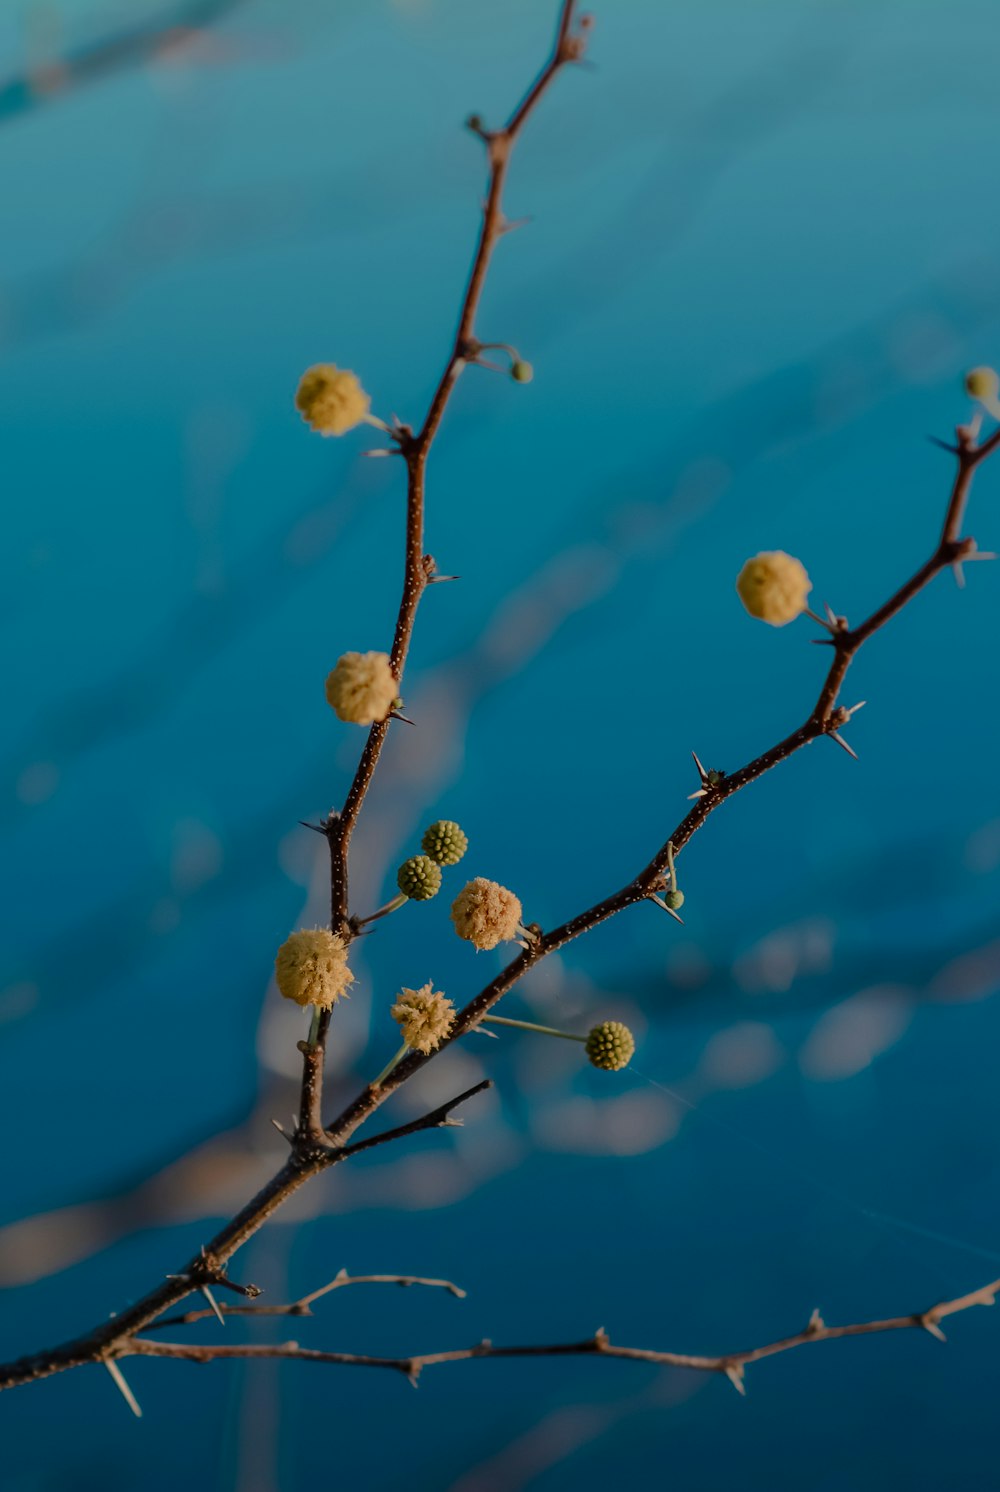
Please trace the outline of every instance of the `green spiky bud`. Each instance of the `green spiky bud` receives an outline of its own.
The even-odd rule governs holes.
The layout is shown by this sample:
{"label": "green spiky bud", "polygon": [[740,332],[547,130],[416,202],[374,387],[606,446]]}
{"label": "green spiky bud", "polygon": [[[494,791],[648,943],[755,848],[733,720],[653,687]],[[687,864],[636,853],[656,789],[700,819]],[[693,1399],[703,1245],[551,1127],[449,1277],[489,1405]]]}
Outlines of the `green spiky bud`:
{"label": "green spiky bud", "polygon": [[675,911],[679,911],[684,904],[685,900],[685,896],[683,892],[679,890],[672,890],[665,893],[664,900],[669,909]]}
{"label": "green spiky bud", "polygon": [[528,383],[532,381],[533,377],[533,366],[528,362],[521,359],[517,359],[512,363],[510,373],[511,378],[516,382],[521,383]]}
{"label": "green spiky bud", "polygon": [[635,1039],[628,1027],[617,1021],[605,1021],[591,1029],[586,1040],[585,1049],[588,1058],[592,1065],[602,1070],[617,1071],[627,1066],[635,1050]]}
{"label": "green spiky bud", "polygon": [[422,836],[422,848],[431,860],[442,866],[452,866],[458,864],[466,853],[469,840],[457,822],[445,820],[440,820],[430,825]]}
{"label": "green spiky bud", "polygon": [[425,901],[434,897],[440,889],[442,880],[441,869],[428,855],[416,855],[404,861],[397,871],[397,883],[401,892],[412,900]]}

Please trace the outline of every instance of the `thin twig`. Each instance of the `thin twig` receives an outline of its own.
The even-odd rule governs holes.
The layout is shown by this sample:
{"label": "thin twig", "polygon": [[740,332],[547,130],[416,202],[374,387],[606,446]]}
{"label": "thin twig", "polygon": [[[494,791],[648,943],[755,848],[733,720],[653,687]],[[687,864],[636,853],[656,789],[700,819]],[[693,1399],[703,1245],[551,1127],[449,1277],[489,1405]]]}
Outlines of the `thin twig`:
{"label": "thin twig", "polygon": [[121,1345],[118,1356],[140,1355],[166,1357],[203,1363],[226,1358],[288,1358],[319,1363],[384,1368],[402,1373],[415,1384],[425,1368],[476,1359],[592,1355],[726,1375],[741,1394],[745,1392],[745,1370],[750,1364],[803,1346],[831,1340],[919,1328],[944,1341],[940,1321],[978,1305],[993,1305],[1000,1288],[1000,1280],[995,1280],[977,1290],[912,1314],[837,1326],[827,1325],[816,1310],[801,1331],[757,1347],[713,1356],[615,1345],[602,1328],[581,1341],[499,1347],[487,1340],[470,1347],[395,1358],[339,1353],[306,1348],[295,1342],[270,1345],[210,1345],[170,1343],[134,1337]]}
{"label": "thin twig", "polygon": [[[219,1309],[224,1316],[262,1317],[288,1316],[303,1317],[313,1315],[312,1307],[315,1302],[335,1291],[349,1286],[370,1284],[393,1285],[406,1288],[417,1286],[440,1289],[459,1299],[465,1299],[467,1292],[449,1280],[409,1275],[386,1274],[350,1275],[342,1268],[331,1282],[293,1301],[280,1304],[246,1305],[241,1306],[219,1303]],[[192,1324],[214,1317],[216,1313],[210,1309],[193,1309],[188,1311],[160,1318],[148,1325],[147,1330],[159,1330]]]}

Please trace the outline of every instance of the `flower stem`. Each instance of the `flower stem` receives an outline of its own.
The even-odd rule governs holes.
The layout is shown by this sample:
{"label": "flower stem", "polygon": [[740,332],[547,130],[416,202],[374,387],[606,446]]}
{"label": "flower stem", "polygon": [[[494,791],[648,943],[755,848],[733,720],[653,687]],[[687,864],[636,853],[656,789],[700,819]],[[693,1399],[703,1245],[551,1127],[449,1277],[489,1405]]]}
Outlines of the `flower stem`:
{"label": "flower stem", "polygon": [[370,1086],[374,1088],[380,1087],[386,1078],[399,1063],[408,1053],[411,1049],[405,1042],[400,1049],[381,1072],[372,1082]]}
{"label": "flower stem", "polygon": [[364,926],[397,910],[409,899],[405,894],[401,893],[375,912],[364,918],[357,919],[357,927]]}
{"label": "flower stem", "polygon": [[535,1023],[492,1015],[487,1015],[482,1018],[484,1023],[497,1024],[584,1043],[589,1038],[577,1034],[564,1032],[556,1029]]}

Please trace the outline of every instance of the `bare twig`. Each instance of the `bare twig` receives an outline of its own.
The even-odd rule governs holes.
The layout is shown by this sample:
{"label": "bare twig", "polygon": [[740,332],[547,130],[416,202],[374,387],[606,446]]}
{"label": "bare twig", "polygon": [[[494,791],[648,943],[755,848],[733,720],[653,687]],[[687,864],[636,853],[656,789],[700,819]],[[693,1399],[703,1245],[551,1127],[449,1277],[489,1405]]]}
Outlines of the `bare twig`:
{"label": "bare twig", "polygon": [[[236,1306],[220,1303],[219,1309],[223,1316],[266,1317],[285,1316],[305,1317],[313,1315],[312,1306],[318,1300],[340,1289],[350,1286],[368,1284],[385,1284],[408,1288],[414,1286],[442,1289],[456,1298],[465,1299],[467,1292],[452,1282],[444,1279],[392,1274],[349,1275],[344,1268],[328,1284],[291,1302],[281,1304]],[[151,1323],[147,1329],[158,1330],[191,1324],[217,1316],[213,1309],[195,1309],[163,1317]]]}
{"label": "bare twig", "polygon": [[424,1369],[449,1363],[481,1359],[591,1355],[725,1375],[742,1395],[745,1391],[745,1369],[754,1362],[807,1345],[837,1339],[919,1328],[944,1341],[940,1321],[978,1305],[993,1305],[1000,1288],[1000,1280],[995,1280],[977,1290],[912,1314],[837,1326],[827,1325],[816,1310],[801,1331],[757,1347],[714,1356],[623,1346],[612,1343],[603,1327],[581,1341],[500,1347],[487,1340],[466,1348],[394,1358],[338,1353],[306,1348],[295,1342],[267,1345],[203,1345],[169,1343],[134,1337],[121,1345],[117,1356],[141,1355],[167,1357],[202,1363],[225,1358],[288,1358],[319,1363],[385,1368],[402,1373],[415,1384]]}

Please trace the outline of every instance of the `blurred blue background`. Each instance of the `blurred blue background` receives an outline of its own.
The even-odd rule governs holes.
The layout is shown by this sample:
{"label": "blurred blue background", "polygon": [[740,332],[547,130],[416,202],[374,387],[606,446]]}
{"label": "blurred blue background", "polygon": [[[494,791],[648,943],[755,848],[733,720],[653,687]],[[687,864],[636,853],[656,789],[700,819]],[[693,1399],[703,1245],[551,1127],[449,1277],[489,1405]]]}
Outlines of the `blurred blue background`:
{"label": "blurred blue background", "polygon": [[[5,1139],[0,1328],[4,1358],[86,1328],[178,1265],[282,1158],[270,1121],[293,1107],[301,1017],[268,989],[273,952],[291,928],[325,918],[325,846],[296,823],[340,802],[364,736],[328,711],[321,682],[341,651],[388,646],[400,577],[403,489],[395,462],[365,462],[363,432],[334,443],[309,434],[291,403],[303,367],[327,359],[358,370],[380,414],[418,421],[448,348],[484,179],[481,147],[459,126],[471,109],[501,119],[548,47],[556,5],[530,0],[222,0],[11,3],[2,7],[0,365],[6,529],[1,610],[7,673],[0,778],[6,933],[0,988],[0,1086]],[[825,667],[805,622],[776,633],[747,621],[731,585],[746,555],[777,546],[803,557],[822,599],[858,619],[930,551],[952,471],[926,438],[968,417],[960,373],[1000,357],[995,7],[984,0],[719,0],[711,6],[632,0],[599,8],[588,68],[561,77],[518,150],[506,205],[532,225],[498,247],[479,334],[516,344],[537,370],[530,389],[476,369],[463,378],[430,465],[428,549],[463,581],[426,595],[404,693],[418,730],[396,729],[354,845],[354,908],[376,907],[432,817],[459,818],[473,841],[464,869],[513,886],[531,918],[550,926],[629,879],[685,812],[693,750],[731,770],[800,722]],[[831,1322],[910,1311],[999,1275],[1000,790],[995,768],[997,575],[978,566],[964,594],[944,577],[858,660],[845,699],[871,701],[849,730],[860,763],[821,742],[724,807],[683,857],[686,927],[640,907],[548,961],[504,1010],[585,1030],[593,1016],[627,1019],[641,1042],[627,1074],[594,1073],[568,1043],[473,1039],[432,1066],[386,1110],[397,1123],[490,1073],[498,1088],[468,1108],[465,1128],[374,1153],[312,1186],[242,1253],[235,1272],[291,1299],[347,1269],[449,1276],[469,1299],[363,1287],[331,1296],[294,1333],[308,1344],[377,1353],[583,1336],[603,1324],[616,1341],[694,1351],[735,1349],[798,1329],[817,1305]],[[195,1488],[292,1492],[319,1484],[424,1492],[540,1492],[642,1482],[776,1490],[987,1485],[999,1321],[979,1310],[949,1322],[949,1346],[909,1333],[794,1353],[751,1369],[745,1402],[724,1381],[592,1360],[471,1364],[429,1372],[417,1394],[397,1378],[295,1365],[126,1365],[146,1418],[133,1422],[105,1372],[88,1368],[2,1398],[4,1492]],[[346,1097],[392,1053],[394,991],[429,979],[462,1002],[499,966],[454,939],[444,897],[383,922],[358,955],[359,986],[333,1024],[330,1101]],[[970,523],[984,547],[1000,547],[1000,467],[978,477]]]}

